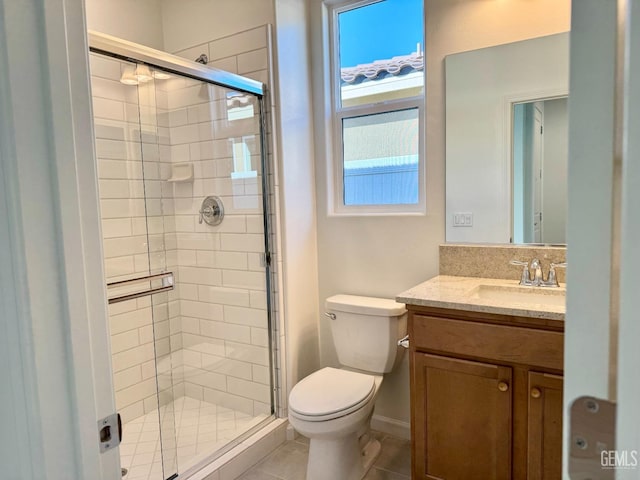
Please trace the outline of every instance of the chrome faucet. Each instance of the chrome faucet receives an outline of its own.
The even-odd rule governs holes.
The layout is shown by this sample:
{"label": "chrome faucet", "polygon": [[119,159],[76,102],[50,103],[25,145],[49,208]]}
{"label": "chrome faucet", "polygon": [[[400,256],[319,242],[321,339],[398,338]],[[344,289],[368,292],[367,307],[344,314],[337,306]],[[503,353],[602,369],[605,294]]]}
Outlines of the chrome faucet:
{"label": "chrome faucet", "polygon": [[533,286],[542,286],[544,283],[542,268],[541,264],[537,258],[536,258],[531,261],[531,268],[534,272],[534,277],[531,284]]}
{"label": "chrome faucet", "polygon": [[[539,260],[536,258],[531,261],[531,265],[527,262],[512,260],[509,262],[511,265],[522,266],[523,268],[519,284],[524,286],[547,287],[559,287],[555,269],[558,268],[566,268],[566,262],[560,263],[551,263],[549,273],[547,279],[545,280],[543,275],[542,266]],[[531,277],[530,267],[533,271],[533,280]]]}
{"label": "chrome faucet", "polygon": [[547,280],[545,286],[558,287],[558,283],[555,268],[566,268],[567,264],[566,262],[558,263],[552,263],[550,264],[550,268]]}

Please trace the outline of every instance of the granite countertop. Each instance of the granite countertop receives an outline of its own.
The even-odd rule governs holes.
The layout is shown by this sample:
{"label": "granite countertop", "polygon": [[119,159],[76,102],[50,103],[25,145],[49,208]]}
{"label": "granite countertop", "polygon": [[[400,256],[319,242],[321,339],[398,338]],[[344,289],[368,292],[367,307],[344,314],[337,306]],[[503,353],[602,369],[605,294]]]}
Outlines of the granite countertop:
{"label": "granite countertop", "polygon": [[[560,284],[560,288],[520,286],[517,280],[496,279],[441,275],[433,278],[397,295],[396,301],[410,305],[424,306],[462,310],[554,320],[564,320],[566,308],[564,302],[566,289],[565,284]],[[540,296],[546,296],[544,303],[540,301]]]}

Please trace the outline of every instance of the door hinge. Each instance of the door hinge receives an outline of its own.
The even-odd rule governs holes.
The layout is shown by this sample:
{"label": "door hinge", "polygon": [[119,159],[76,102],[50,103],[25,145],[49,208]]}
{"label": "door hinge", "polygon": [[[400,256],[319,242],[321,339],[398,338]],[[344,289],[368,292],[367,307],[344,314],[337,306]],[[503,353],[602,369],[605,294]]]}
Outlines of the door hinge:
{"label": "door hinge", "polygon": [[98,421],[98,432],[100,452],[103,453],[116,447],[119,445],[122,439],[122,426],[120,414],[115,413]]}
{"label": "door hinge", "polygon": [[618,452],[615,447],[616,403],[609,401],[587,396],[575,399],[570,408],[570,438],[569,461],[569,474],[571,479],[582,480],[590,479],[597,480],[614,480],[617,468],[629,468],[626,462],[635,461],[630,452]]}

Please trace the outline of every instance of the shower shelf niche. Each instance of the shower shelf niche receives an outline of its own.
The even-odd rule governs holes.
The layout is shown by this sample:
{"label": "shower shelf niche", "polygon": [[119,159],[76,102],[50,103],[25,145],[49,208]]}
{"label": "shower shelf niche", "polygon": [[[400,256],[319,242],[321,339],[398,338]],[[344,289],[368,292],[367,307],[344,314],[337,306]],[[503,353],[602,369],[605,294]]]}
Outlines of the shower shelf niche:
{"label": "shower shelf niche", "polygon": [[187,182],[192,182],[194,178],[194,171],[192,163],[181,163],[179,164],[175,164],[171,166],[171,177],[166,181],[174,183]]}

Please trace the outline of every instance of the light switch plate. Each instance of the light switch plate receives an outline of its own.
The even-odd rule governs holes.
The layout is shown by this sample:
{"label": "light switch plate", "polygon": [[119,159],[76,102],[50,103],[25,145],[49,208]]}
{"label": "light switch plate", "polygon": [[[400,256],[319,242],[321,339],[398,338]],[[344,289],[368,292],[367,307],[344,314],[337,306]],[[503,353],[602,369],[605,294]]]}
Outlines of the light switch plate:
{"label": "light switch plate", "polygon": [[468,212],[462,213],[453,213],[453,227],[469,227],[473,226],[473,214]]}

